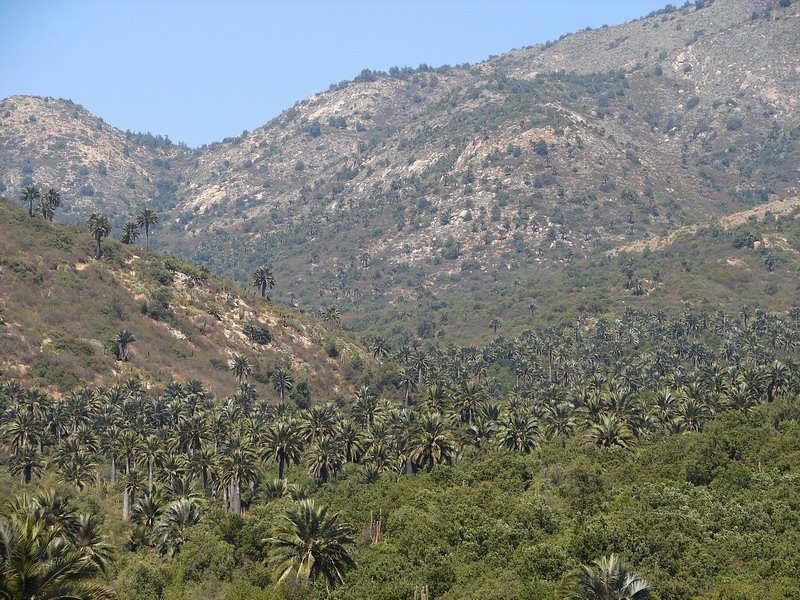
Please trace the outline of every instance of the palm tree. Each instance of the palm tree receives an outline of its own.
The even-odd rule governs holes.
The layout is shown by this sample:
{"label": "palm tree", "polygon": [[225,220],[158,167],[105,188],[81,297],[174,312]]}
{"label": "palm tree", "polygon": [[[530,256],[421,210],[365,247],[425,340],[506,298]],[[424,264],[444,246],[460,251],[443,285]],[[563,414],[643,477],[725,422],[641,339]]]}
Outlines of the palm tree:
{"label": "palm tree", "polygon": [[602,415],[600,422],[592,424],[589,429],[584,438],[585,443],[592,443],[598,446],[608,448],[618,446],[630,450],[636,450],[636,443],[627,425],[615,414]]}
{"label": "palm tree", "polygon": [[80,451],[69,459],[61,468],[61,480],[65,483],[72,484],[80,490],[82,490],[97,479],[98,466],[87,452]]}
{"label": "palm tree", "polygon": [[59,192],[53,188],[49,188],[41,197],[38,210],[44,218],[52,223],[56,209],[60,207],[61,203],[61,196]]}
{"label": "palm tree", "polygon": [[438,413],[434,413],[422,417],[417,423],[414,431],[411,436],[410,442],[411,446],[409,455],[412,461],[419,465],[425,465],[429,472],[438,464],[454,462],[458,451],[457,444],[451,429]]}
{"label": "palm tree", "polygon": [[515,411],[509,418],[500,421],[498,429],[497,440],[502,447],[519,452],[523,452],[527,453],[531,452],[539,446],[539,428],[538,423],[535,418],[526,416]]}
{"label": "palm tree", "polygon": [[200,521],[202,514],[198,501],[191,499],[182,499],[171,504],[164,513],[164,517],[158,524],[156,529],[162,554],[169,554],[173,556],[178,553],[187,538],[189,528],[195,525]]}
{"label": "palm tree", "polygon": [[138,460],[146,464],[148,476],[148,492],[152,494],[153,490],[154,470],[156,465],[161,459],[164,453],[162,449],[161,439],[154,435],[150,435],[142,443],[138,451]]}
{"label": "palm tree", "polygon": [[497,317],[496,316],[491,319],[489,326],[493,329],[493,331],[496,335],[498,329],[501,324],[501,320]]}
{"label": "palm tree", "polygon": [[344,581],[345,569],[356,566],[346,547],[354,542],[353,537],[349,528],[339,523],[339,515],[329,514],[327,507],[316,506],[313,500],[303,500],[287,512],[283,522],[273,529],[272,536],[264,541],[269,549],[268,555],[279,584],[293,575],[298,581],[313,582],[322,577],[328,591]]}
{"label": "palm tree", "polygon": [[379,360],[379,361],[387,356],[389,352],[388,346],[385,340],[380,337],[376,337],[370,345],[370,351],[374,359]]}
{"label": "palm tree", "polygon": [[113,546],[108,542],[97,517],[90,514],[79,514],[77,520],[76,526],[70,536],[73,546],[105,573],[108,563],[112,560]]}
{"label": "palm tree", "polygon": [[334,476],[342,466],[344,462],[344,457],[342,449],[336,441],[331,438],[326,437],[322,437],[315,440],[307,450],[305,458],[306,465],[311,475],[320,483],[326,483],[333,474]]}
{"label": "palm tree", "polygon": [[102,571],[95,557],[81,551],[56,530],[48,529],[44,523],[28,518],[14,517],[0,525],[0,598],[25,600],[55,600],[59,599],[92,600],[112,599],[114,594],[102,585],[93,583],[92,579]]}
{"label": "palm tree", "polygon": [[139,233],[139,225],[135,222],[129,221],[124,224],[122,228],[122,239],[121,241],[125,244],[133,244],[138,239]]}
{"label": "palm tree", "polygon": [[191,476],[200,478],[204,492],[208,494],[210,481],[217,473],[219,463],[217,455],[213,446],[204,443],[199,449],[194,451],[190,454],[186,464],[188,472]]}
{"label": "palm tree", "polygon": [[96,240],[96,245],[95,258],[99,260],[101,257],[101,239],[111,234],[111,226],[107,217],[100,213],[93,213],[87,221],[87,227]]}
{"label": "palm tree", "polygon": [[331,304],[324,307],[322,311],[322,319],[326,322],[332,322],[338,324],[341,318],[341,313],[340,309],[336,306]]}
{"label": "palm tree", "polygon": [[119,361],[126,362],[128,359],[128,349],[131,344],[137,340],[132,333],[126,329],[123,329],[115,338],[113,341],[113,348]]}
{"label": "palm tree", "polygon": [[358,389],[354,395],[354,402],[351,409],[351,414],[354,420],[369,432],[374,424],[378,409],[378,397],[372,393],[368,386],[363,386]]}
{"label": "palm tree", "polygon": [[144,209],[136,216],[136,223],[140,229],[144,229],[146,238],[146,249],[149,249],[149,236],[150,228],[156,225],[158,221],[158,216],[152,209]]}
{"label": "palm tree", "polygon": [[571,596],[572,600],[646,600],[652,597],[653,588],[649,583],[638,575],[629,571],[627,566],[613,553],[611,556],[600,559],[594,563],[594,568],[584,565],[575,576],[579,590]]}
{"label": "palm tree", "polygon": [[281,405],[284,403],[286,391],[292,391],[294,382],[292,374],[285,369],[281,368],[274,371],[271,376],[272,385],[274,390],[279,393]]}
{"label": "palm tree", "polygon": [[122,453],[122,444],[120,439],[122,435],[122,430],[116,425],[109,426],[101,437],[101,448],[110,461],[110,474],[109,478],[112,485],[116,483],[117,477],[117,459]]}
{"label": "palm tree", "polygon": [[240,386],[248,375],[253,371],[247,356],[235,354],[234,355],[230,362],[229,367],[230,369],[238,379]]}
{"label": "palm tree", "polygon": [[278,477],[282,480],[284,476],[284,469],[287,464],[299,464],[301,457],[303,443],[298,428],[291,423],[284,421],[280,421],[267,428],[264,436],[262,458],[275,461],[278,465]]}
{"label": "palm tree", "polygon": [[130,516],[131,505],[134,501],[136,493],[143,488],[143,480],[141,475],[138,471],[130,470],[123,476],[123,520],[128,520]]}
{"label": "palm tree", "polygon": [[130,519],[132,523],[143,528],[149,536],[153,533],[163,513],[164,499],[160,493],[156,492],[149,492],[142,495],[133,505],[131,509]]}
{"label": "palm tree", "polygon": [[22,189],[21,200],[23,202],[27,202],[29,210],[29,216],[32,217],[33,215],[33,206],[34,202],[40,198],[40,193],[39,189],[33,186],[27,186]]}
{"label": "palm tree", "polygon": [[19,476],[24,484],[29,484],[33,476],[41,474],[44,467],[44,463],[41,459],[41,454],[35,446],[26,446],[18,449],[16,453],[11,456],[9,460],[9,469],[12,475]]}
{"label": "palm tree", "polygon": [[258,267],[253,274],[253,286],[259,289],[263,299],[266,295],[266,292],[269,287],[270,291],[275,285],[275,280],[274,275],[271,269],[267,267]]}
{"label": "palm tree", "polygon": [[350,420],[345,420],[338,423],[335,427],[334,435],[338,443],[342,445],[342,449],[345,461],[354,463],[358,461],[361,457],[365,448],[365,441],[363,431]]}
{"label": "palm tree", "polygon": [[249,445],[243,443],[237,439],[233,439],[223,450],[221,461],[221,472],[223,483],[227,484],[230,509],[233,514],[241,514],[242,507],[241,502],[241,485],[247,483],[256,481],[258,474],[256,467],[256,454]]}

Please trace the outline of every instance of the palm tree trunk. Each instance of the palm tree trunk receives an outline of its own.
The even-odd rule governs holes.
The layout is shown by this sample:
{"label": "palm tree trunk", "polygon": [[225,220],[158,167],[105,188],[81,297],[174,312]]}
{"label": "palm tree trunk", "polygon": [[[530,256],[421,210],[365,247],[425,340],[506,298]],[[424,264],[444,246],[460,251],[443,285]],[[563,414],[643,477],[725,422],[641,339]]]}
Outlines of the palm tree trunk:
{"label": "palm tree trunk", "polygon": [[123,520],[127,521],[129,518],[131,499],[129,491],[126,489],[123,493]]}
{"label": "palm tree trunk", "polygon": [[231,509],[233,514],[240,515],[241,513],[241,502],[240,487],[238,479],[235,479],[231,484]]}
{"label": "palm tree trunk", "polygon": [[152,494],[153,488],[153,466],[152,461],[148,461],[148,492]]}
{"label": "palm tree trunk", "polygon": [[279,471],[279,479],[283,480],[284,476],[284,458],[281,456],[278,461]]}
{"label": "palm tree trunk", "polygon": [[117,471],[116,456],[112,454],[111,458],[110,477],[110,482],[112,485],[116,483],[117,479]]}

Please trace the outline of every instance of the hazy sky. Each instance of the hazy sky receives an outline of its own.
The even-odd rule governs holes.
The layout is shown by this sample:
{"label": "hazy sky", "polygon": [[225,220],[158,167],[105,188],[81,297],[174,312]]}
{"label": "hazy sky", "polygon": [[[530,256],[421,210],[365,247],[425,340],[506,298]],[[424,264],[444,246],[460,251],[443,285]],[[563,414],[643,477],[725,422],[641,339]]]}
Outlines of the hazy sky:
{"label": "hazy sky", "polygon": [[258,127],[295,102],[344,79],[351,79],[363,69],[386,70],[393,65],[406,66],[474,63],[513,48],[557,38],[565,32],[627,21],[664,6],[667,0],[554,0],[370,0],[326,1],[160,0],[144,1],[110,0],[0,0],[0,98],[22,93],[70,98],[118,128],[164,134],[195,147]]}

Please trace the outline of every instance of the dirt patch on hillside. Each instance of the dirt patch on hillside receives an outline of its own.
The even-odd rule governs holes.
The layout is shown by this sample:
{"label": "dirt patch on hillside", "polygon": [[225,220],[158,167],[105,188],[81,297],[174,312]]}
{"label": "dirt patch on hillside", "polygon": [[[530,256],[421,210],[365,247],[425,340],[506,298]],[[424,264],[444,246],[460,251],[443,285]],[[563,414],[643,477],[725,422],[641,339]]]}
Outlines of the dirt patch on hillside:
{"label": "dirt patch on hillside", "polygon": [[747,210],[734,213],[711,222],[677,228],[665,236],[656,236],[636,241],[610,250],[609,254],[613,256],[623,252],[640,253],[647,249],[651,251],[660,250],[673,244],[679,237],[696,233],[701,227],[714,224],[726,229],[730,229],[746,223],[752,218],[763,219],[768,212],[777,216],[791,213],[796,210],[800,210],[800,196],[771,202]]}

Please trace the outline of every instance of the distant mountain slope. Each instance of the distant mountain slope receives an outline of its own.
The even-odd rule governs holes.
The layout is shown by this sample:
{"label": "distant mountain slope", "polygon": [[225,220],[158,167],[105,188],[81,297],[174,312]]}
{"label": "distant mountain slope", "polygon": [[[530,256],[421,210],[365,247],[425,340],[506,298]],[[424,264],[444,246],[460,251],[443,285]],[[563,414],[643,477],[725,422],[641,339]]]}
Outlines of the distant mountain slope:
{"label": "distant mountain slope", "polygon": [[[227,366],[234,354],[246,355],[255,370],[249,379],[267,398],[273,395],[268,370],[284,363],[297,382],[305,381],[317,397],[347,390],[351,385],[343,374],[355,355],[369,356],[353,341],[292,310],[271,304],[195,267],[112,241],[102,240],[105,256],[100,262],[93,259],[93,241],[85,229],[51,224],[0,199],[0,354],[0,377],[24,377],[29,382],[64,390],[85,381],[101,384],[138,375],[151,384],[163,385],[173,379],[205,381],[217,394],[231,394],[238,382]],[[122,330],[129,330],[135,338],[125,362],[116,359],[109,345]],[[256,341],[247,335],[249,324],[268,331]],[[333,345],[342,356],[332,359],[327,352]]]}
{"label": "distant mountain slope", "polygon": [[781,7],[777,0],[716,0],[665,10],[628,24],[569,35],[556,43],[515,50],[472,67],[396,69],[387,74],[368,72],[299,103],[260,129],[194,151],[145,136],[124,135],[70,104],[50,99],[15,97],[0,102],[0,178],[12,196],[28,181],[63,185],[68,199],[67,219],[79,218],[98,206],[120,223],[145,202],[170,215],[169,225],[158,234],[158,243],[188,259],[245,282],[255,266],[269,261],[284,282],[282,299],[310,310],[327,303],[337,303],[356,327],[366,324],[364,317],[426,294],[460,294],[459,286],[448,284],[466,274],[486,286],[504,289],[530,277],[621,245],[800,192],[800,4]]}

